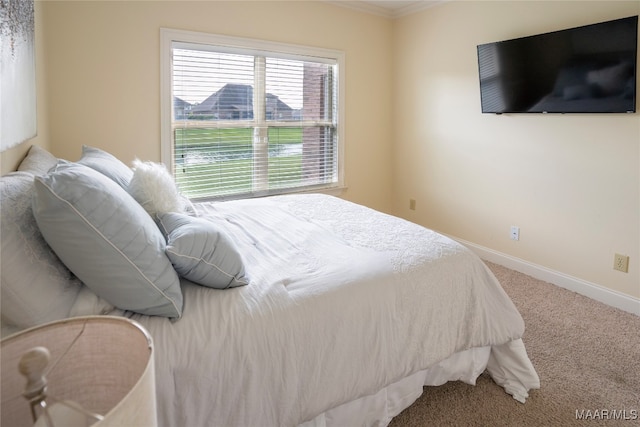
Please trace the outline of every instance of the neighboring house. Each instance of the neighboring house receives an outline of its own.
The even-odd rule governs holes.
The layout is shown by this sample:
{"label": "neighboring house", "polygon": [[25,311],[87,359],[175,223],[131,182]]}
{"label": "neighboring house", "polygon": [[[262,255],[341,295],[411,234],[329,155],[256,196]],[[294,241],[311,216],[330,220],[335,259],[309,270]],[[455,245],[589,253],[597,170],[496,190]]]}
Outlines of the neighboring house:
{"label": "neighboring house", "polygon": [[294,110],[275,95],[267,93],[266,96],[266,118],[269,120],[288,120],[293,119]]}
{"label": "neighboring house", "polygon": [[[253,89],[251,85],[235,84],[227,84],[198,105],[192,108],[191,113],[194,117],[210,118],[224,120],[232,120],[253,119]],[[273,94],[266,94],[266,119],[288,120],[293,118],[293,109]]]}
{"label": "neighboring house", "polygon": [[186,119],[191,112],[193,105],[185,101],[178,97],[174,97],[174,111],[175,119],[178,120]]}

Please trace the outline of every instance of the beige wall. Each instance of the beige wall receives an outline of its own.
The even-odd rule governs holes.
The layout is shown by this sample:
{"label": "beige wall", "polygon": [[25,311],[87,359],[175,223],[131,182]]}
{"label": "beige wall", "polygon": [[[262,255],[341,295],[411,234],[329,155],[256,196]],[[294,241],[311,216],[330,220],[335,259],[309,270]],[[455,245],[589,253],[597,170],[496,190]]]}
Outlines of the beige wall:
{"label": "beige wall", "polygon": [[[394,138],[395,144],[394,175],[394,213],[445,233],[529,262],[636,297],[640,297],[640,114],[552,115],[481,115],[476,49],[479,44],[634,15],[640,13],[640,2],[589,1],[511,2],[456,1],[444,4],[398,20],[394,24],[394,53],[397,66],[394,70]],[[629,274],[612,270],[615,252],[630,255]],[[509,240],[510,225],[520,226],[520,241]],[[416,211],[409,210],[409,198],[416,198]]]}
{"label": "beige wall", "polygon": [[159,29],[164,27],[252,38],[340,50],[346,52],[346,183],[349,187],[343,197],[386,211],[390,211],[391,171],[391,66],[392,22],[386,19],[319,2],[235,1],[70,1],[66,2],[46,1],[41,4],[42,18],[36,28],[44,33],[47,75],[43,83],[49,92],[48,111],[51,147],[55,155],[72,160],[79,158],[82,143],[108,150],[128,164],[135,158],[160,161],[160,76]]}

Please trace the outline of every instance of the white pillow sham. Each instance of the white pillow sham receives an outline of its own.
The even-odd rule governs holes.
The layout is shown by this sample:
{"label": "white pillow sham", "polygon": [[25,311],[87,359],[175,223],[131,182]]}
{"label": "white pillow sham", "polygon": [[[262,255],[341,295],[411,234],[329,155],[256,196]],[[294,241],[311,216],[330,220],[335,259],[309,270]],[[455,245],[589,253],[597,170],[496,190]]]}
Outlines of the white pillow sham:
{"label": "white pillow sham", "polygon": [[34,184],[34,175],[25,171],[8,173],[0,179],[0,234],[1,238],[0,257],[1,295],[0,293],[2,323],[16,326],[19,330],[68,317],[69,312],[82,285],[56,255],[43,238],[32,212],[31,202]]}
{"label": "white pillow sham", "polygon": [[42,147],[33,144],[18,167],[18,171],[7,174],[0,178],[0,235],[1,239],[0,256],[0,289],[0,295],[3,330],[18,330],[61,319],[68,317],[71,308],[83,284],[70,272],[45,241],[36,223],[31,206],[34,177],[45,174],[57,163],[58,159]]}

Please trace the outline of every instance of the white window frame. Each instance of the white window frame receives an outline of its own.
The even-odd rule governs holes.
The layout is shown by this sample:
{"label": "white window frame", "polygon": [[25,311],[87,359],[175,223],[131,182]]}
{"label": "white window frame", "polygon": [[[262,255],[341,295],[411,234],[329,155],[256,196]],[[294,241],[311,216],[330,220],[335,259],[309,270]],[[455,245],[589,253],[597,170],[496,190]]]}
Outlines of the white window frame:
{"label": "white window frame", "polygon": [[[204,45],[212,45],[218,48],[223,47],[231,52],[237,49],[242,49],[246,53],[247,49],[253,51],[257,54],[263,53],[272,54],[276,53],[280,56],[294,55],[296,59],[307,57],[313,60],[329,58],[336,61],[338,68],[337,95],[338,101],[337,121],[338,157],[338,182],[308,189],[302,188],[285,189],[285,193],[322,192],[333,194],[340,194],[345,188],[345,175],[344,171],[345,157],[345,84],[345,55],[342,51],[261,40],[166,28],[160,28],[160,76],[161,160],[173,176],[174,170],[172,132],[173,105],[172,98],[172,48],[175,43],[192,43]],[[284,191],[266,192],[270,194],[282,193]]]}

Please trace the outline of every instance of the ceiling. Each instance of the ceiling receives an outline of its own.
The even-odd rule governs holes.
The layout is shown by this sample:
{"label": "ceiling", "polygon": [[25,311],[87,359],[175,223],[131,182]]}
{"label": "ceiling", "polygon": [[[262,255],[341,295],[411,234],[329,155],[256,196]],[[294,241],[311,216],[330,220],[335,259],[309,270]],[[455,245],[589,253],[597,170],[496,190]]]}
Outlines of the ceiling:
{"label": "ceiling", "polygon": [[399,0],[338,0],[330,2],[341,6],[359,10],[390,18],[395,18],[406,15],[433,6],[448,0],[415,0],[411,1]]}

